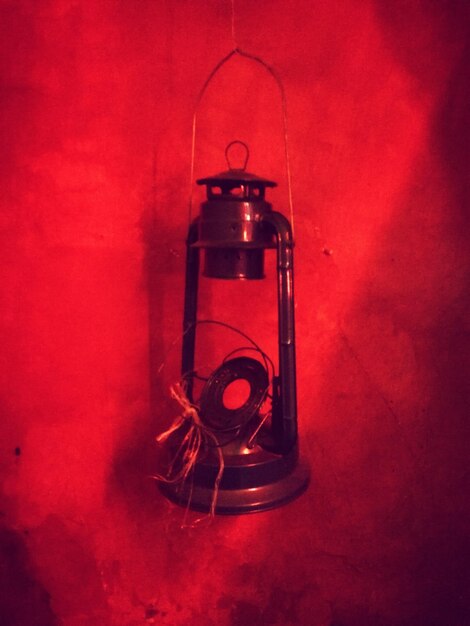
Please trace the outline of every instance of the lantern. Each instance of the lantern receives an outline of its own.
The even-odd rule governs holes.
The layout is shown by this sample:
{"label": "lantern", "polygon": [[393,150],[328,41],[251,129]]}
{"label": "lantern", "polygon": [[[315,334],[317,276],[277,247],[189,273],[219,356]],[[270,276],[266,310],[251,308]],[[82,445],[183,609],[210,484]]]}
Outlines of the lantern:
{"label": "lantern", "polygon": [[[198,510],[230,514],[246,513],[265,510],[285,504],[300,495],[308,486],[309,474],[307,466],[299,457],[297,424],[294,307],[293,242],[290,222],[266,200],[267,190],[277,183],[247,172],[248,148],[239,141],[227,145],[226,154],[229,170],[197,180],[197,184],[206,186],[207,199],[201,204],[200,215],[190,224],[187,245],[182,357],[182,373],[186,398],[197,413],[199,426],[205,433],[189,476],[184,481],[170,480],[161,483],[162,490],[171,500]],[[194,398],[194,374],[196,336],[198,328],[197,310],[200,257],[203,250],[204,258],[203,276],[215,279],[255,280],[264,278],[264,251],[272,249],[277,251],[278,330],[278,371],[270,371],[265,355],[256,343],[252,354],[232,354],[207,378],[199,398]],[[224,401],[224,392],[231,383],[241,380],[248,384],[248,396],[240,407],[227,407]],[[182,467],[189,452],[182,443],[189,424],[167,444],[176,452],[172,467]],[[246,147],[245,164],[240,168],[231,168],[227,153],[234,143]]]}

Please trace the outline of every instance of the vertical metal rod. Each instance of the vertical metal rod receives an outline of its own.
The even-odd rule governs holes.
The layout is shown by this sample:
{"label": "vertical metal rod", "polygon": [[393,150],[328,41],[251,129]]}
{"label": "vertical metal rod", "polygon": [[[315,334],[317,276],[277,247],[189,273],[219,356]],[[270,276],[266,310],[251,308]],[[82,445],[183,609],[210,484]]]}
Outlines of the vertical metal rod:
{"label": "vertical metal rod", "polygon": [[199,272],[199,249],[191,246],[198,240],[198,217],[191,224],[188,231],[188,235],[186,243],[186,263],[185,286],[183,327],[182,354],[182,362],[181,371],[182,377],[186,382],[186,394],[191,402],[193,399],[193,380],[192,373],[194,369],[196,330],[198,290]]}
{"label": "vertical metal rod", "polygon": [[297,415],[296,382],[295,335],[293,262],[293,240],[290,222],[281,214],[274,211],[267,213],[262,220],[271,224],[276,233],[277,243],[278,308],[279,340],[279,371],[280,411],[277,416],[273,406],[273,434],[277,441],[280,451],[285,454],[290,451],[297,441]]}

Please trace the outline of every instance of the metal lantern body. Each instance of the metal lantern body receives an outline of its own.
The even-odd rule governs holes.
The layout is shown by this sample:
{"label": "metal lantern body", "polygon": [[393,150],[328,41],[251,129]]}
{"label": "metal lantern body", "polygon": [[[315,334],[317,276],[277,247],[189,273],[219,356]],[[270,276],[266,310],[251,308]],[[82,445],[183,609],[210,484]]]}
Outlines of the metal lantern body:
{"label": "metal lantern body", "polygon": [[272,206],[264,200],[266,187],[274,187],[277,183],[257,177],[242,170],[230,170],[220,174],[198,180],[198,184],[207,186],[207,200],[202,204],[200,217],[198,223],[198,241],[193,245],[206,249],[205,258],[204,275],[213,278],[259,279],[264,277],[264,249],[272,246],[272,236],[262,219],[272,212]]}
{"label": "metal lantern body", "polygon": [[[220,467],[220,450],[223,455],[223,472],[218,488],[215,512],[233,514],[266,510],[287,503],[301,494],[307,488],[309,477],[308,467],[299,459],[297,432],[293,267],[293,243],[290,222],[280,213],[276,212],[265,198],[267,188],[276,186],[275,182],[264,179],[240,169],[231,169],[225,172],[198,180],[198,184],[207,187],[207,200],[201,204],[200,214],[189,227],[187,246],[182,372],[188,399],[193,402],[193,379],[197,324],[197,308],[200,254],[204,250],[203,276],[221,279],[264,279],[264,254],[267,249],[277,249],[278,327],[278,370],[268,382],[266,369],[255,359],[240,355],[225,362],[208,378],[198,403],[200,416],[206,428],[211,430],[219,443],[218,450],[209,447],[199,453],[191,478],[183,484],[163,483],[160,487],[171,500],[197,510],[210,510],[216,481]],[[223,394],[228,385],[239,379],[249,381],[250,395],[241,407],[235,409],[224,406]],[[269,385],[272,405],[269,424],[264,423],[259,411]]]}

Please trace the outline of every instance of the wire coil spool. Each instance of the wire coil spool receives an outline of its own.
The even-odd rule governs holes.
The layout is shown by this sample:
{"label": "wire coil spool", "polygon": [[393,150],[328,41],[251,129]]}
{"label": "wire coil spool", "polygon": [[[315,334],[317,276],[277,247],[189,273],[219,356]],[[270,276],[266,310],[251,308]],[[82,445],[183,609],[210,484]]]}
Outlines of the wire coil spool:
{"label": "wire coil spool", "polygon": [[[255,359],[244,356],[240,356],[226,361],[214,371],[208,379],[202,391],[200,402],[200,416],[205,425],[217,432],[225,433],[234,431],[244,426],[257,414],[266,396],[269,386],[269,380],[268,373],[262,363]],[[248,397],[239,408],[228,408],[224,403],[224,392],[230,384],[238,380],[248,381],[250,388]]]}

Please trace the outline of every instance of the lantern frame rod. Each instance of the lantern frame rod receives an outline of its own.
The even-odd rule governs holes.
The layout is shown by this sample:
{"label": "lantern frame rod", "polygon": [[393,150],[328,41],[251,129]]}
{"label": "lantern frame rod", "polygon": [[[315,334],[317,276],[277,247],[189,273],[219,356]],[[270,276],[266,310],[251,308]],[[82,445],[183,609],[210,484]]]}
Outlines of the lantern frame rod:
{"label": "lantern frame rod", "polygon": [[273,228],[277,239],[278,315],[279,360],[279,398],[273,389],[273,433],[281,453],[285,454],[293,448],[297,441],[297,405],[296,380],[294,281],[293,268],[294,264],[292,231],[288,220],[280,213],[273,211],[265,214],[262,220]]}

